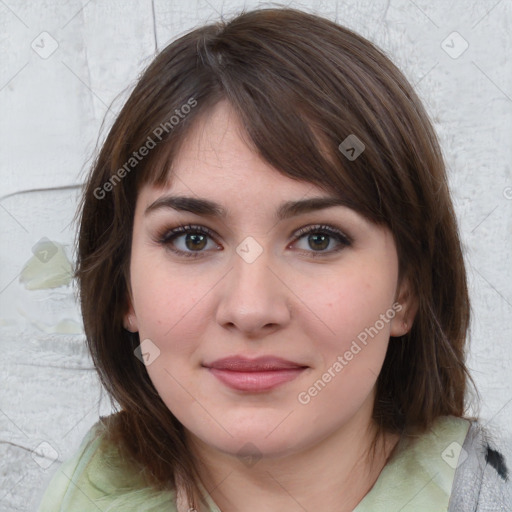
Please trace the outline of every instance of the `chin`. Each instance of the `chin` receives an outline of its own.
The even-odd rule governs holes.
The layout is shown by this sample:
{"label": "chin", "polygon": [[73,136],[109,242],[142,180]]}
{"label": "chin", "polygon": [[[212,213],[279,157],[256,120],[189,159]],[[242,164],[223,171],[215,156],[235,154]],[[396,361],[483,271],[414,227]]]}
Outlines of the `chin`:
{"label": "chin", "polygon": [[290,430],[278,432],[279,428],[275,429],[278,422],[271,425],[267,423],[251,423],[247,422],[244,425],[240,425],[235,428],[228,428],[229,434],[222,430],[220,433],[218,428],[214,434],[212,430],[198,431],[193,432],[194,436],[200,439],[200,441],[214,449],[233,456],[261,458],[266,457],[270,458],[283,456],[300,449],[301,441]]}
{"label": "chin", "polygon": [[264,438],[256,439],[250,436],[244,435],[245,436],[236,437],[218,445],[211,444],[213,447],[229,455],[251,460],[254,461],[264,458],[269,459],[283,457],[292,453],[297,449],[297,443],[282,439],[269,440]]}

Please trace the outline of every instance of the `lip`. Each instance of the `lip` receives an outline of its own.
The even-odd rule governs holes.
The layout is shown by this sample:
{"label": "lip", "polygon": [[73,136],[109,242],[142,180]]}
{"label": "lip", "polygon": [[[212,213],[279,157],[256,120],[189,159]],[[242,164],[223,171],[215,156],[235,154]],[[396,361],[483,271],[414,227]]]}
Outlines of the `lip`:
{"label": "lip", "polygon": [[241,391],[254,392],[261,392],[268,391],[294,379],[300,375],[307,367],[295,362],[272,356],[264,356],[253,359],[237,356],[217,360],[211,363],[202,365],[206,368],[218,379],[224,384],[231,388]]}
{"label": "lip", "polygon": [[213,361],[212,363],[206,364],[204,366],[209,368],[239,372],[257,372],[303,368],[306,366],[298,363],[274,356],[262,356],[252,359],[241,356],[232,356]]}

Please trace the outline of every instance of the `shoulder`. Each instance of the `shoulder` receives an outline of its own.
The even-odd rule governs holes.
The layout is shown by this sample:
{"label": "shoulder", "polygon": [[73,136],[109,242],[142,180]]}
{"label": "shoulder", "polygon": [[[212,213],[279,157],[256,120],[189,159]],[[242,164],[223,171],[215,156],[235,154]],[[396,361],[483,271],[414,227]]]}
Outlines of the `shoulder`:
{"label": "shoulder", "polygon": [[108,439],[108,424],[112,417],[100,419],[88,432],[75,455],[64,463],[57,471],[45,493],[38,512],[81,512],[111,510],[122,512],[154,512],[165,509],[171,512],[176,510],[174,491],[158,491],[149,486],[142,477],[141,468],[122,457],[119,448]]}
{"label": "shoulder", "polygon": [[462,447],[454,480],[449,512],[463,510],[488,511],[507,511],[512,510],[512,484],[511,480],[512,456],[512,443],[501,435],[489,430],[477,421],[472,421]]}
{"label": "shoulder", "polygon": [[448,512],[459,512],[465,510],[506,512],[512,510],[512,492],[511,479],[512,449],[510,441],[506,441],[503,436],[486,428],[479,420],[459,418],[452,416],[438,417],[429,430],[409,444],[408,449],[410,458],[424,467],[449,497]]}
{"label": "shoulder", "polygon": [[469,420],[452,416],[437,417],[430,427],[424,430],[408,430],[402,437],[373,487],[356,508],[354,512],[388,512],[392,510],[400,510],[404,512],[438,512],[476,510],[471,508],[451,508],[452,494],[456,474],[465,458],[465,444],[472,424]]}

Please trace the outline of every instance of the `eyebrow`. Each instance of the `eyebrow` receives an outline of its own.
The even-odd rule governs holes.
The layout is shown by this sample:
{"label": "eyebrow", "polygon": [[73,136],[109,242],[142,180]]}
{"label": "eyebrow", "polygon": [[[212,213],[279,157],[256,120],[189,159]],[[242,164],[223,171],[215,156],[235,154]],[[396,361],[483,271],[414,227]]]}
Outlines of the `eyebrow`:
{"label": "eyebrow", "polygon": [[[219,204],[210,200],[200,198],[185,196],[162,196],[146,208],[144,215],[146,215],[160,209],[172,209],[178,211],[184,211],[208,217],[225,219],[227,216],[227,211]],[[280,221],[298,215],[318,210],[339,206],[343,206],[353,208],[353,204],[347,200],[337,197],[325,196],[327,197],[317,197],[294,201],[288,201],[281,204],[276,213],[276,219]]]}

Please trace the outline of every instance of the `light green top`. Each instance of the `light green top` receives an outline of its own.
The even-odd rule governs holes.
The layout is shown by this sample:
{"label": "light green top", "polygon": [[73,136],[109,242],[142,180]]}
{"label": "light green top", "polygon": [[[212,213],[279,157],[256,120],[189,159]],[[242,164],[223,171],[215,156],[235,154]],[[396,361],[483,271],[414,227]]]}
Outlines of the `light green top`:
{"label": "light green top", "polygon": [[[455,472],[462,446],[470,425],[468,420],[448,416],[438,418],[430,431],[414,439],[402,438],[395,452],[382,471],[373,487],[354,510],[354,512],[443,512],[447,511]],[[77,454],[61,466],[52,480],[44,496],[38,512],[177,512],[175,491],[157,491],[144,485],[141,477],[132,469],[123,466],[114,446],[99,449],[104,433],[100,424],[96,424],[85,437]],[[211,512],[221,512],[209,497],[205,495]]]}

